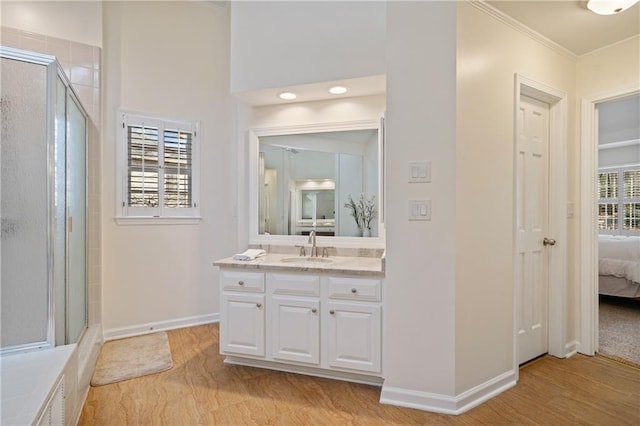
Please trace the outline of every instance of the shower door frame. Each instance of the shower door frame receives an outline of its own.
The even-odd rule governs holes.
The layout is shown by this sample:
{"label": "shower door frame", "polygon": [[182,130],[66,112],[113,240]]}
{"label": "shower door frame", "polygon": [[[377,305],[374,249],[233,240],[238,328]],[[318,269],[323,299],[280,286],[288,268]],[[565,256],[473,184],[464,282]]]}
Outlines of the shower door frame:
{"label": "shower door frame", "polygon": [[[0,355],[18,353],[56,347],[55,313],[56,309],[55,297],[54,260],[55,196],[55,150],[56,138],[55,129],[57,86],[57,79],[61,79],[66,89],[65,110],[65,126],[67,122],[69,100],[73,99],[85,119],[85,192],[84,196],[85,208],[85,301],[85,323],[77,341],[81,340],[88,326],[89,309],[88,298],[88,220],[89,216],[88,205],[89,172],[88,164],[89,116],[72,87],[69,80],[63,71],[55,56],[8,47],[0,45],[0,58],[36,64],[46,67],[46,116],[47,190],[46,212],[47,218],[46,244],[47,248],[47,340],[10,346],[5,348],[0,348]],[[68,222],[67,189],[67,175],[65,171],[65,280],[64,284],[65,298],[65,328],[64,343],[68,343],[68,274],[69,254],[67,226]],[[67,134],[65,130],[65,169],[67,165]]]}
{"label": "shower door frame", "polygon": [[[85,119],[84,138],[84,163],[85,167],[84,186],[85,190],[84,197],[84,221],[85,225],[84,234],[84,257],[85,261],[84,270],[84,286],[85,290],[84,307],[85,318],[83,327],[75,343],[79,342],[82,338],[88,327],[89,307],[88,298],[89,248],[88,250],[89,214],[88,206],[89,190],[88,170],[89,162],[88,156],[89,126],[89,117],[61,66],[57,63],[57,75],[62,81],[66,89],[65,115],[66,117],[65,124],[69,124],[69,102],[74,102]],[[65,315],[64,340],[65,344],[69,344],[70,314],[69,267],[71,258],[68,226],[70,217],[69,212],[69,194],[68,190],[70,183],[68,171],[70,167],[69,162],[69,152],[71,148],[69,142],[69,130],[68,127],[65,133],[65,258],[66,262],[65,269]]]}

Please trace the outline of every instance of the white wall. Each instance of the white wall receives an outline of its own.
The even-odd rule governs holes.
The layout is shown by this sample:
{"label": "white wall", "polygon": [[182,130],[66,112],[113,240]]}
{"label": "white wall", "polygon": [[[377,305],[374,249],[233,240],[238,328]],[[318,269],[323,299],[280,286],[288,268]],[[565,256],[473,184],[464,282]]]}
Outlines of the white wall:
{"label": "white wall", "polygon": [[621,147],[610,149],[600,149],[598,155],[598,167],[617,167],[638,164],[640,164],[640,145],[633,145],[629,146]]}
{"label": "white wall", "polygon": [[[198,2],[104,2],[104,33],[105,109],[103,203],[104,266],[103,273],[104,323],[105,333],[118,329],[132,330],[141,324],[207,316],[218,312],[218,277],[212,262],[235,251],[236,225],[233,216],[232,176],[236,174],[231,144],[233,106],[229,96],[229,25],[228,8],[214,7]],[[197,225],[116,225],[113,219],[116,210],[114,189],[116,183],[114,157],[117,125],[115,112],[119,108],[162,116],[201,121],[201,223]]]}
{"label": "white wall", "polygon": [[[457,394],[513,369],[514,268],[513,264],[514,220],[514,74],[518,73],[568,94],[569,102],[568,121],[573,124],[575,117],[575,60],[537,42],[466,2],[460,2],[458,6],[458,84],[456,179],[457,206],[456,269],[456,390]],[[576,143],[573,125],[569,127],[568,141],[571,146]],[[575,339],[575,328],[571,323],[566,342]],[[569,276],[569,285],[574,288],[578,284],[575,276]],[[571,197],[575,198],[575,188],[571,188]]]}
{"label": "white wall", "polygon": [[[455,220],[456,178],[456,2],[392,2],[387,5],[387,118],[386,123],[387,211],[386,215],[387,243],[385,290],[385,328],[383,357],[384,383],[383,397],[393,397],[390,391],[394,388],[417,392],[421,395],[455,395],[455,303],[456,225]],[[408,184],[408,162],[417,160],[431,160],[433,182],[429,184]],[[407,221],[408,201],[412,198],[426,198],[432,201],[432,220],[425,222]]]}
{"label": "white wall", "polygon": [[330,2],[312,1],[290,2],[232,2],[231,69],[231,91],[236,92],[376,75],[385,74],[384,42],[386,2]]}
{"label": "white wall", "polygon": [[637,88],[640,81],[640,35],[630,39],[580,57],[577,62],[576,81],[576,87],[578,99],[584,96],[591,97],[609,91],[630,88]]}
{"label": "white wall", "polygon": [[13,28],[86,44],[102,47],[102,1],[9,1],[3,0],[0,5],[2,20],[2,25]]}

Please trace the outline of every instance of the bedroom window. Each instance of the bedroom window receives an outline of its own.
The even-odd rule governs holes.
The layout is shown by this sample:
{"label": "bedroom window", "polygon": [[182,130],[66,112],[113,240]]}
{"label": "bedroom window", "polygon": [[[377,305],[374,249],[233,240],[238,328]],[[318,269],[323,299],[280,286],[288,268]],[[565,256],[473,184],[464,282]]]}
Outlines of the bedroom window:
{"label": "bedroom window", "polygon": [[173,120],[127,113],[122,113],[121,130],[118,158],[118,179],[122,180],[119,186],[118,203],[120,210],[117,220],[130,218],[169,222],[165,219],[181,222],[180,219],[192,219],[198,217],[198,123]]}
{"label": "bedroom window", "polygon": [[625,234],[634,235],[640,233],[640,166],[632,166],[619,168],[601,169],[598,175],[598,196],[599,200],[598,211],[598,224],[600,232],[606,234]]}

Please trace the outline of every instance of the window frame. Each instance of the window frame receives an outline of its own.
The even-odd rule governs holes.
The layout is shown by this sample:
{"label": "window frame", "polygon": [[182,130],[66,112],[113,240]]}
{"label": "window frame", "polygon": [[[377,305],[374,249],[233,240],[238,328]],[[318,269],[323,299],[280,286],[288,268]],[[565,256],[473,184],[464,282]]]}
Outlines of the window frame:
{"label": "window frame", "polygon": [[598,229],[598,233],[602,235],[619,235],[636,236],[640,235],[640,231],[628,230],[624,230],[624,208],[625,204],[634,203],[640,203],[640,197],[624,197],[624,172],[640,170],[640,164],[633,164],[632,165],[605,167],[598,168],[597,174],[598,182],[596,186],[599,188],[599,175],[603,173],[617,173],[617,197],[611,198],[600,198],[600,190],[597,195],[598,211],[597,219],[599,223],[600,218],[599,209],[601,204],[611,204],[617,206],[617,216],[615,220],[615,229]]}
{"label": "window frame", "polygon": [[[132,224],[191,224],[200,222],[200,143],[201,139],[200,122],[195,120],[188,120],[164,117],[128,111],[118,110],[116,154],[116,210],[115,219],[116,223],[121,225]],[[145,126],[158,128],[158,207],[147,207],[129,206],[129,142],[128,131],[130,126]],[[192,207],[166,207],[164,201],[164,138],[164,129],[176,130],[191,133],[191,199]]]}

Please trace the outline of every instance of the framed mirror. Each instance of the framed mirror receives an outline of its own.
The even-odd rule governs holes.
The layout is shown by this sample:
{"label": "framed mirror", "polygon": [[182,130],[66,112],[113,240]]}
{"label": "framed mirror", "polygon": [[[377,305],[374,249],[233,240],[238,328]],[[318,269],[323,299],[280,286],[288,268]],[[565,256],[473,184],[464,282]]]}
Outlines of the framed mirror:
{"label": "framed mirror", "polygon": [[379,247],[384,245],[383,188],[383,148],[381,120],[364,121],[253,129],[251,133],[250,162],[250,243],[291,244],[305,243],[311,231],[315,231],[317,236],[327,240],[322,244],[370,247]]}

